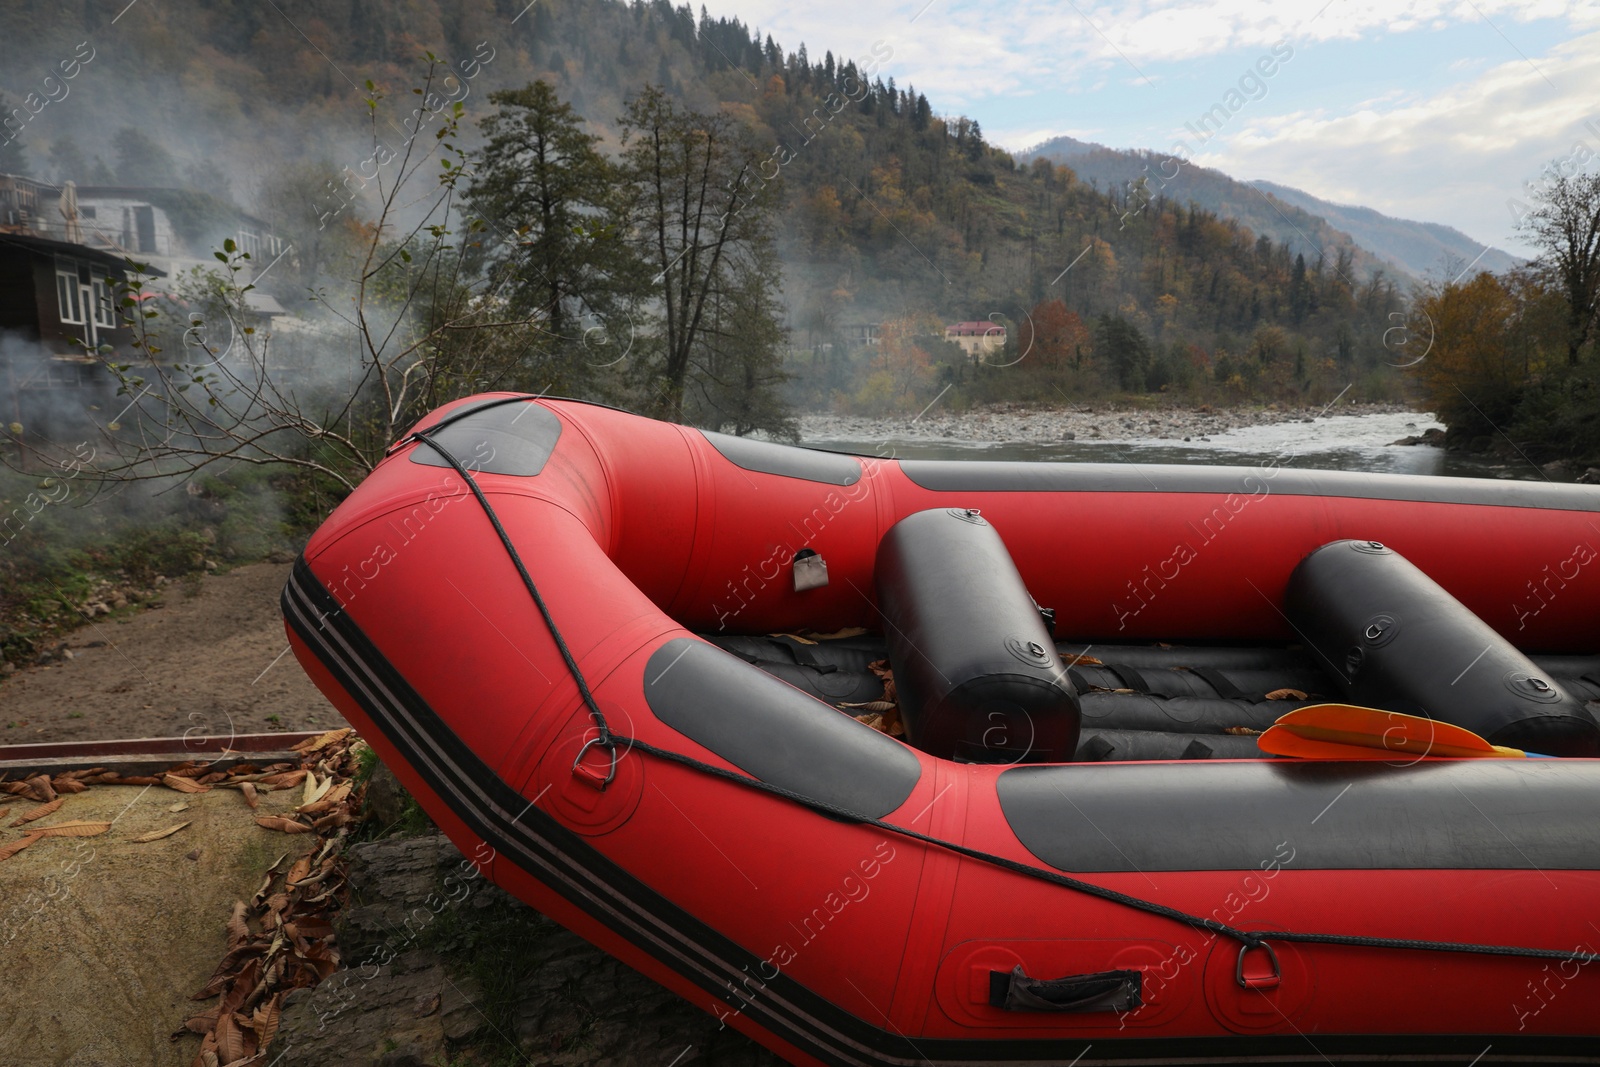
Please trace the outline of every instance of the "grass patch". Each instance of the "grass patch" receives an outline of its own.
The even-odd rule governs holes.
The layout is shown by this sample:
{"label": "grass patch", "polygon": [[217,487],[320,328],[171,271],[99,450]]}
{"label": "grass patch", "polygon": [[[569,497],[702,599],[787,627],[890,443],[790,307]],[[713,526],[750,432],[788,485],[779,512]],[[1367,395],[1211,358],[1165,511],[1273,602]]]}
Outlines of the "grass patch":
{"label": "grass patch", "polygon": [[281,473],[250,467],[179,483],[147,483],[100,493],[86,474],[70,475],[51,466],[30,474],[0,466],[0,659],[20,665],[31,663],[41,647],[97,615],[128,610],[162,597],[172,582],[187,596],[199,592],[205,572],[293,552],[321,515],[309,502],[293,503],[294,494],[314,494],[311,487]]}

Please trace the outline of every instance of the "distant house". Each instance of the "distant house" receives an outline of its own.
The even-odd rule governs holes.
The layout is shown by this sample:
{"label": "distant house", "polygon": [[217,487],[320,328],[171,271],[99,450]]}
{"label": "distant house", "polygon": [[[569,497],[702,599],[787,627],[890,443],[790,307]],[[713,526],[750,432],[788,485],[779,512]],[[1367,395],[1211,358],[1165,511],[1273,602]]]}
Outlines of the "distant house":
{"label": "distant house", "polygon": [[72,186],[58,187],[17,176],[0,175],[0,398],[7,420],[29,424],[29,413],[62,405],[32,402],[44,391],[75,389],[89,391],[66,405],[77,409],[110,395],[112,383],[84,348],[106,346],[123,357],[131,354],[132,334],[116,311],[116,287],[127,278],[127,264],[123,254],[87,243],[72,211],[62,214],[61,206],[72,207]]}
{"label": "distant house", "polygon": [[844,346],[848,348],[878,346],[881,342],[880,323],[855,323],[839,326],[838,331],[843,341]]}
{"label": "distant house", "polygon": [[173,188],[114,186],[85,186],[76,188],[77,209],[86,242],[120,252],[169,275],[177,275],[198,266],[217,266],[213,253],[230,237],[241,252],[249,253],[254,271],[260,272],[287,250],[287,241],[271,231],[267,224],[204,192]]}
{"label": "distant house", "polygon": [[[229,239],[251,258],[237,280],[250,283],[290,249],[287,241],[261,221],[207,192],[174,188],[56,185],[0,174],[0,335],[10,340],[1,350],[0,402],[8,409],[23,403],[29,390],[87,384],[109,385],[106,376],[95,374],[94,360],[83,353],[82,341],[92,346],[107,344],[126,357],[132,333],[120,325],[112,295],[113,283],[124,278],[131,262],[142,266],[145,277],[172,279],[197,267],[218,268],[214,253]],[[285,309],[268,294],[253,289],[244,298],[252,310],[268,318],[285,315]]]}
{"label": "distant house", "polygon": [[1006,328],[1002,325],[987,321],[964,321],[946,326],[945,339],[958,345],[971,361],[980,362],[989,354],[1002,348],[1006,341]]}

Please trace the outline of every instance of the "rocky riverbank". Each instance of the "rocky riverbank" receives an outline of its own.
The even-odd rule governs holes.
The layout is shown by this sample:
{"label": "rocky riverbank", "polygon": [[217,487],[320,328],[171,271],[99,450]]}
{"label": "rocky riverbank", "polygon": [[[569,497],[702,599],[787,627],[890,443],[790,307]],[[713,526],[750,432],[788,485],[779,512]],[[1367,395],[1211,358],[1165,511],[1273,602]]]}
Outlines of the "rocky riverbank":
{"label": "rocky riverbank", "polygon": [[777,1057],[485,881],[461,875],[472,865],[440,834],[355,844],[350,851],[350,904],[340,918],[338,938],[345,968],[317,987],[300,990],[286,1002],[273,1054],[277,1067],[419,1067],[513,1063],[544,1067],[640,1064],[656,1067],[780,1067]]}
{"label": "rocky riverbank", "polygon": [[[1128,440],[1207,441],[1212,436],[1240,428],[1289,423],[1311,423],[1326,417],[1408,413],[1407,405],[1342,403],[1331,406],[1281,406],[1221,408],[1126,408],[1107,405],[1088,405],[1066,408],[1000,404],[960,412],[942,411],[935,407],[919,417],[875,417],[814,413],[801,416],[801,441],[920,440],[936,441],[946,439],[986,443],[1054,443],[1064,441],[1107,441]],[[1417,414],[1418,425],[1432,420],[1430,415]]]}

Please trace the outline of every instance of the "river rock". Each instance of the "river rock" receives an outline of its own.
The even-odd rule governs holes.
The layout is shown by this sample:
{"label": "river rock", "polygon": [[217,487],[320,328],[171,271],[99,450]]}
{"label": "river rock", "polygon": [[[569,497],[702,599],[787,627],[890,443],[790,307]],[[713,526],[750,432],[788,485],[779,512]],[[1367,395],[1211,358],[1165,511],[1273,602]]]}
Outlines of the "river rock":
{"label": "river rock", "polygon": [[[442,834],[361,843],[350,848],[350,902],[339,920],[342,969],[313,990],[298,991],[286,1004],[280,1031],[270,1053],[274,1067],[418,1067],[450,1063],[513,1062],[562,1067],[609,1064],[716,1064],[720,1067],[781,1067],[778,1058],[472,873],[474,868]],[[496,989],[485,990],[474,976],[472,962],[491,940],[515,945],[512,976],[491,975]]]}
{"label": "river rock", "polygon": [[1438,428],[1431,428],[1418,435],[1408,436],[1392,442],[1393,445],[1407,446],[1426,445],[1430,446],[1443,447],[1445,443],[1445,431]]}

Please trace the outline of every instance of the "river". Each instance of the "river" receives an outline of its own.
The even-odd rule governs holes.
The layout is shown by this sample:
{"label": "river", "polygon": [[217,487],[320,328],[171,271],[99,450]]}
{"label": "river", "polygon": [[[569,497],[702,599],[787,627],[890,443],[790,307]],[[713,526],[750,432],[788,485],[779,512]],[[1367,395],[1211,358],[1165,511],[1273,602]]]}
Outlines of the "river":
{"label": "river", "polygon": [[804,440],[809,447],[907,459],[953,459],[1208,464],[1255,466],[1272,459],[1280,466],[1387,473],[1540,480],[1571,481],[1571,476],[1548,474],[1530,461],[1505,462],[1491,457],[1448,453],[1439,447],[1394,445],[1394,441],[1441,425],[1425,412],[1326,416],[1312,420],[1243,427],[1187,442],[1168,439],[1080,440],[1045,443],[989,442],[920,436],[885,421],[883,434],[850,439],[819,437]]}

